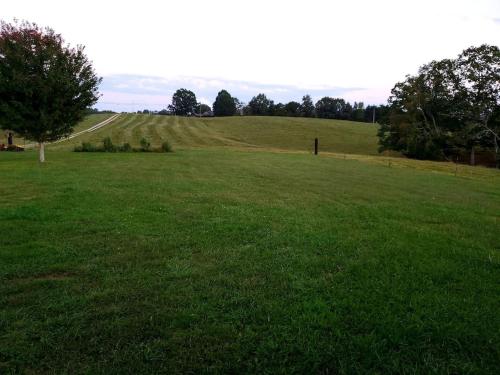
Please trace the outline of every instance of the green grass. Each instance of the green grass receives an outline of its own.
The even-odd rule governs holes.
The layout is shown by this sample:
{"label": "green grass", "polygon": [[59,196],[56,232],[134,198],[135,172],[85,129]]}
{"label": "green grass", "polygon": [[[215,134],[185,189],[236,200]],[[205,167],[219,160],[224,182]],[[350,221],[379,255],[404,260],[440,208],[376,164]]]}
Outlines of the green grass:
{"label": "green grass", "polygon": [[[92,114],[87,116],[86,116],[84,120],[79,123],[74,129],[75,133],[89,128],[94,125],[98,124],[98,123],[103,121],[112,116],[112,114]],[[28,145],[33,143],[33,141],[27,140],[14,134],[13,143],[21,146]],[[3,130],[2,134],[2,138],[0,138],[0,143],[8,144],[7,136],[8,132]]]}
{"label": "green grass", "polygon": [[161,142],[166,140],[170,142],[177,148],[205,148],[209,147],[226,148],[280,150],[307,151],[313,150],[314,138],[318,137],[321,151],[356,154],[377,155],[377,125],[336,120],[272,117],[253,117],[197,118],[142,115],[137,115],[122,115],[110,125],[91,133],[58,144],[52,147],[65,149],[72,148],[75,144],[85,141],[100,143],[104,137],[110,136],[114,143],[130,142],[134,148],[138,146],[141,138],[147,138],[154,148],[160,146]]}
{"label": "green grass", "polygon": [[[500,269],[499,246],[500,178],[497,170],[462,168],[456,178],[451,165],[402,161],[389,167],[386,159],[367,156],[359,159],[301,154],[182,148],[171,154],[86,154],[49,150],[46,165],[37,165],[35,152],[0,154],[0,349],[0,373],[189,373],[212,372],[243,373],[449,373],[496,374],[500,372]],[[174,138],[168,120],[165,126],[133,125],[142,116],[134,116],[107,130],[119,142],[121,134],[138,138],[144,133]],[[179,145],[196,146],[194,139],[226,139],[233,126],[230,120],[207,119],[192,125],[216,133],[217,137],[199,137],[177,130]],[[283,140],[264,140],[273,129],[250,132],[250,121],[238,141],[279,148]],[[355,151],[359,145],[344,145]]]}

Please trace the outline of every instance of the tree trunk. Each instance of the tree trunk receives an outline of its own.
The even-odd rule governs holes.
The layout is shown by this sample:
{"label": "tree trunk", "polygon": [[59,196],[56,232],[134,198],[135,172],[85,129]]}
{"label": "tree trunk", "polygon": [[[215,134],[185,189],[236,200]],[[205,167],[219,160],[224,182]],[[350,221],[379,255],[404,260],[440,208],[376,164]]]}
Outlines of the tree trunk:
{"label": "tree trunk", "polygon": [[45,155],[44,148],[44,144],[45,143],[41,142],[39,144],[39,160],[41,163],[45,162]]}
{"label": "tree trunk", "polygon": [[473,166],[475,165],[475,150],[474,146],[471,147],[470,160],[470,165]]}

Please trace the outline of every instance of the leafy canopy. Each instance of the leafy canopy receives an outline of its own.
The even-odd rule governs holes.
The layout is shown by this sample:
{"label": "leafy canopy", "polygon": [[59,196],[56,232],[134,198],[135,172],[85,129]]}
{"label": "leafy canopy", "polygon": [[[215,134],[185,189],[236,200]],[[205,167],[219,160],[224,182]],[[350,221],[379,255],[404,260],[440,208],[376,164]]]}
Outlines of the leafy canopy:
{"label": "leafy canopy", "polygon": [[500,136],[500,123],[497,116],[500,111],[500,51],[497,46],[482,45],[466,49],[454,60],[433,61],[421,67],[415,76],[407,76],[405,80],[396,84],[389,99],[390,113],[381,127],[379,134],[381,150],[397,150],[410,157],[430,159],[449,159],[467,151],[471,152],[471,163],[473,163],[474,147],[493,150],[498,165],[500,158],[499,146]]}
{"label": "leafy canopy", "polygon": [[192,91],[182,88],[177,90],[174,94],[172,98],[172,103],[169,108],[173,114],[183,116],[190,115],[195,113],[198,103],[196,99],[196,95]]}
{"label": "leafy canopy", "polygon": [[56,140],[70,134],[73,128],[86,114],[86,109],[96,103],[99,97],[98,88],[101,78],[97,77],[91,63],[85,55],[83,46],[72,48],[66,45],[62,37],[49,28],[42,28],[35,24],[24,21],[20,23],[0,23],[0,127],[11,130],[28,139],[42,143]]}
{"label": "leafy canopy", "polygon": [[233,97],[229,93],[229,92],[225,90],[221,90],[218,94],[213,105],[213,111],[215,116],[233,116],[236,111],[236,103]]}
{"label": "leafy canopy", "polygon": [[[248,106],[252,115],[269,115],[270,113],[270,107],[274,106],[273,102],[267,98],[265,94],[260,93],[256,96],[252,98],[248,104]],[[272,112],[275,109],[271,109]]]}

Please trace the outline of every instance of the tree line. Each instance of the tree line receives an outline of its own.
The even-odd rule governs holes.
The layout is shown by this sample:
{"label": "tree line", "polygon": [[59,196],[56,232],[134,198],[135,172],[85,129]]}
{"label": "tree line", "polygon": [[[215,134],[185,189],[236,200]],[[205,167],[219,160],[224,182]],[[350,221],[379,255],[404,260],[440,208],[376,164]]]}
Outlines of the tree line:
{"label": "tree line", "polygon": [[296,101],[291,101],[287,103],[276,103],[265,95],[261,93],[253,97],[248,103],[244,103],[224,89],[219,92],[212,106],[198,102],[194,92],[184,88],[180,88],[173,94],[172,101],[168,108],[155,112],[146,109],[137,112],[147,114],[153,113],[163,115],[196,116],[232,116],[236,115],[259,116],[315,117],[319,118],[347,120],[365,122],[373,122],[380,117],[386,115],[388,107],[384,105],[374,106],[370,105],[365,107],[364,102],[354,102],[353,105],[341,98],[324,97],[314,103],[310,95],[305,95],[300,103]]}
{"label": "tree line", "polygon": [[405,80],[396,84],[392,90],[388,103],[387,115],[379,118],[380,125],[379,136],[380,150],[396,150],[411,158],[439,160],[456,160],[460,157],[467,158],[473,166],[476,161],[476,152],[481,151],[493,156],[496,167],[500,164],[499,146],[500,142],[500,51],[498,47],[484,44],[478,47],[472,47],[465,50],[455,59],[447,59],[431,62],[421,67],[416,75],[407,75]]}

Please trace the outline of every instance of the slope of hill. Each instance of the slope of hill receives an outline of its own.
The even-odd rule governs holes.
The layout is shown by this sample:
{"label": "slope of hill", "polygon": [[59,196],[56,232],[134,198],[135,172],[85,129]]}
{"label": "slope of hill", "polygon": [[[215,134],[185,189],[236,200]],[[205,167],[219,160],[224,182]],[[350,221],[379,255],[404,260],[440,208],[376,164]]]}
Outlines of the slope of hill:
{"label": "slope of hill", "polygon": [[157,146],[166,140],[170,142],[177,148],[210,147],[255,148],[302,151],[312,150],[314,138],[318,137],[321,151],[344,153],[372,155],[377,154],[377,127],[371,124],[334,120],[299,118],[269,117],[188,118],[184,117],[141,115],[137,114],[123,114],[109,126],[92,133],[80,136],[53,146],[59,148],[70,148],[83,141],[97,143],[101,142],[104,137],[110,136],[115,143],[129,142],[133,146],[137,146],[143,137],[149,140],[153,146]]}
{"label": "slope of hill", "polygon": [[[90,114],[74,128],[74,133],[76,133],[87,129],[107,119],[113,115],[111,114]],[[14,134],[13,143],[17,145],[23,146],[28,145],[34,142],[25,139]],[[0,144],[2,143],[7,144],[7,139],[8,131],[2,131],[0,139]]]}

